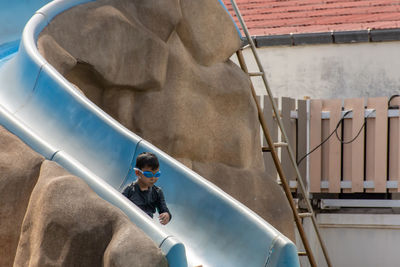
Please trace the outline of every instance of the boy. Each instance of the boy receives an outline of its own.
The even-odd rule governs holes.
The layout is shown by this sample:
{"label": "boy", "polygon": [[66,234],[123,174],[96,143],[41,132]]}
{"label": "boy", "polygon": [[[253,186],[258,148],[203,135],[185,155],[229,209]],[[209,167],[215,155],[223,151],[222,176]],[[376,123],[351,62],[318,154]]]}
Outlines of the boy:
{"label": "boy", "polygon": [[138,155],[136,162],[135,168],[134,168],[137,180],[133,182],[124,189],[122,194],[130,200],[151,217],[153,218],[153,215],[157,209],[159,213],[159,220],[161,224],[165,225],[171,220],[172,216],[166,204],[163,192],[161,188],[154,185],[157,181],[161,174],[159,170],[159,162],[156,156],[149,152],[145,152]]}

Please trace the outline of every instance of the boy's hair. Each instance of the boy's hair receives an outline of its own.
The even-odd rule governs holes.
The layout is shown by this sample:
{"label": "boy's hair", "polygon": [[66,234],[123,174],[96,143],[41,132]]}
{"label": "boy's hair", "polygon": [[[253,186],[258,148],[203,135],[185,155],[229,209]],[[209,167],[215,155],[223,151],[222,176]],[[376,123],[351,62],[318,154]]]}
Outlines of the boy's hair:
{"label": "boy's hair", "polygon": [[143,170],[141,169],[147,166],[153,170],[159,168],[159,163],[158,159],[153,153],[147,152],[143,152],[137,156],[136,163],[135,167],[141,170]]}

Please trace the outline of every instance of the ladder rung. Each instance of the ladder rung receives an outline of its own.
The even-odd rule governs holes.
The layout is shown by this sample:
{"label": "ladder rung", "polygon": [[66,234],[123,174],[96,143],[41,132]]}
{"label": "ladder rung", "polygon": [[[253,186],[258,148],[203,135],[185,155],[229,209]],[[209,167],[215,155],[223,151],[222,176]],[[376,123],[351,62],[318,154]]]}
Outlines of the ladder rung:
{"label": "ladder rung", "polygon": [[263,76],[263,72],[249,72],[248,75],[251,76]]}
{"label": "ladder rung", "polygon": [[250,44],[247,44],[242,47],[241,46],[241,50],[244,50],[250,47]]}
{"label": "ladder rung", "polygon": [[298,252],[298,256],[307,256],[307,253],[305,252]]}
{"label": "ladder rung", "polygon": [[[281,142],[277,143],[274,143],[274,147],[277,148],[282,147],[286,147],[289,145],[286,143]],[[268,147],[262,147],[262,151],[265,152],[269,152],[272,150]]]}
{"label": "ladder rung", "polygon": [[300,218],[309,217],[310,217],[314,214],[310,213],[300,213],[298,214]]}

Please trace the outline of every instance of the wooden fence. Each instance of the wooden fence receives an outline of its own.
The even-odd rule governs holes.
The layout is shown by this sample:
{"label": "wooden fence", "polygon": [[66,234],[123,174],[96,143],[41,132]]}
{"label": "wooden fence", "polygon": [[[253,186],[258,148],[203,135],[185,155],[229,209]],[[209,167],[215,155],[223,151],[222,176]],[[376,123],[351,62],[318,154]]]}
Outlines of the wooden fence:
{"label": "wooden fence", "polygon": [[[289,140],[298,161],[308,152],[316,148],[310,155],[299,164],[299,169],[305,183],[311,193],[377,193],[400,192],[400,131],[399,112],[400,98],[396,97],[390,100],[386,97],[368,98],[312,100],[296,100],[289,98],[282,98],[279,102],[282,120],[288,135]],[[276,122],[273,116],[269,100],[264,98],[264,113],[272,136],[276,142],[280,142]],[[286,151],[282,149],[281,155],[282,166],[292,188],[296,188],[296,176]],[[272,175],[276,176],[276,171],[271,156],[267,153],[263,153],[266,167]],[[331,137],[320,146],[319,145],[330,136]]]}
{"label": "wooden fence", "polygon": [[[289,140],[288,140],[298,160],[303,155],[305,155],[307,150],[307,100],[296,100],[288,97],[284,97],[279,100],[275,99],[276,103],[279,107],[283,123]],[[263,111],[271,136],[275,142],[281,142],[281,141],[276,120],[273,115],[272,106],[267,96],[262,96],[264,105]],[[289,185],[294,189],[297,187],[295,170],[293,168],[288,154],[286,149],[279,149],[280,156],[284,173],[289,181]],[[277,172],[270,153],[264,153],[264,160],[266,168],[271,176],[277,177]],[[306,161],[304,161],[299,165],[299,169],[304,182],[306,183]],[[268,146],[264,137],[263,139],[262,146]]]}

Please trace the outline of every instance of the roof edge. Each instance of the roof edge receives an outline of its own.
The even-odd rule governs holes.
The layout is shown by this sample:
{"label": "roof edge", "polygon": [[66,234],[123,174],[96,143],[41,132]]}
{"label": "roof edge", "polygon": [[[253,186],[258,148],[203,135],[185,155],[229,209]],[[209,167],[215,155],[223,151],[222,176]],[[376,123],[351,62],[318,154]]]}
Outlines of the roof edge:
{"label": "roof edge", "polygon": [[[302,45],[325,44],[347,44],[352,43],[375,42],[396,41],[400,41],[400,28],[393,29],[373,29],[353,31],[337,31],[314,33],[307,33],[275,35],[259,36],[254,36],[252,37],[255,42],[256,47],[281,46],[297,46]],[[243,38],[244,43],[247,43],[247,39]]]}

